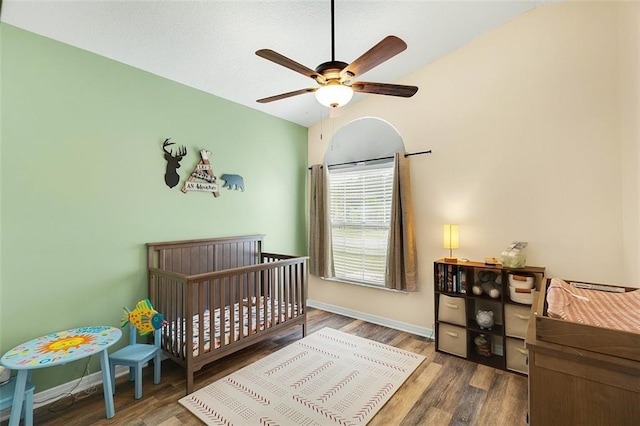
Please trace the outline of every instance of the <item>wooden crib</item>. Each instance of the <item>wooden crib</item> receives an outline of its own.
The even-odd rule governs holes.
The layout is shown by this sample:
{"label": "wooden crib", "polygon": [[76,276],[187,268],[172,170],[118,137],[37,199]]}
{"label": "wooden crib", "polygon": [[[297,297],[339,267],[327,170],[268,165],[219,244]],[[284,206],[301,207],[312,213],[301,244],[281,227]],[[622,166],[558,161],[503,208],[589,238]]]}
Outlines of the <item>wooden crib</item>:
{"label": "wooden crib", "polygon": [[262,253],[263,235],[244,236],[151,243],[147,244],[148,253],[149,297],[155,309],[163,314],[168,323],[162,330],[162,348],[163,354],[186,369],[186,393],[193,393],[194,373],[209,363],[272,336],[288,326],[302,325],[302,336],[306,335],[307,258],[266,253]]}

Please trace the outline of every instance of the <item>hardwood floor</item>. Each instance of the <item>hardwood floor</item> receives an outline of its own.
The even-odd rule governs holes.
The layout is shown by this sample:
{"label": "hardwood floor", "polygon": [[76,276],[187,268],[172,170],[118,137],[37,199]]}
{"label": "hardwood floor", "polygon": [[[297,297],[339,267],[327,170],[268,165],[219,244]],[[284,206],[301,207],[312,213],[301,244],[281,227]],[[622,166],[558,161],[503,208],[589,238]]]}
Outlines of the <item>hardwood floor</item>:
{"label": "hardwood floor", "polygon": [[[308,309],[308,330],[311,334],[325,326],[424,355],[426,359],[371,421],[369,425],[526,425],[527,401],[527,377],[475,364],[462,359],[435,352],[434,343],[425,338],[315,309]],[[202,425],[200,421],[177,402],[185,393],[184,371],[168,360],[162,364],[162,382],[158,385],[153,384],[152,369],[146,367],[143,376],[143,398],[134,400],[134,385],[124,375],[116,380],[115,417],[109,420],[105,419],[104,402],[101,386],[88,397],[76,400],[66,409],[53,412],[49,409],[62,406],[63,401],[37,409],[34,414],[34,424],[75,426],[96,425],[161,425],[165,426],[184,425]],[[242,350],[208,366],[195,374],[195,390],[199,389],[223,377],[300,338],[302,332],[298,328],[285,332],[277,338]]]}

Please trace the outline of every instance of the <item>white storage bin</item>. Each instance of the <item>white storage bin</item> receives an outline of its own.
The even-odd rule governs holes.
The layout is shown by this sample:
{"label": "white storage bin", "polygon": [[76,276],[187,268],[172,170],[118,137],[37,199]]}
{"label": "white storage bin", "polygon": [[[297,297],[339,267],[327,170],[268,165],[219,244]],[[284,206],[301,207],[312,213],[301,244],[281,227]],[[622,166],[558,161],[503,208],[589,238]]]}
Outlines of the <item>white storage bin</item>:
{"label": "white storage bin", "polygon": [[509,286],[517,288],[523,288],[530,289],[535,286],[535,277],[531,276],[509,273],[508,276]]}
{"label": "white storage bin", "polygon": [[518,303],[530,305],[532,304],[534,295],[535,289],[516,288],[509,286],[510,295],[510,299],[515,302]]}

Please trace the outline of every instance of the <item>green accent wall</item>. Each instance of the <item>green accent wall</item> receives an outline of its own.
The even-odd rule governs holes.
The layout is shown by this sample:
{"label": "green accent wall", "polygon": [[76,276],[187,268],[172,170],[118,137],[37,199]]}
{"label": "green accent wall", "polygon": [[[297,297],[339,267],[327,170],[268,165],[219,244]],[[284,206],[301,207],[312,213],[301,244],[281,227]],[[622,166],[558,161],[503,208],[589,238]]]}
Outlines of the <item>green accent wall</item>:
{"label": "green accent wall", "polygon": [[[52,332],[88,325],[118,325],[123,306],[131,307],[146,295],[146,242],[261,233],[266,235],[264,250],[288,254],[306,254],[305,199],[307,156],[307,132],[306,128],[68,45],[1,23],[1,160],[0,353],[22,342]],[[234,173],[244,176],[246,192],[220,189],[220,198],[204,192],[181,193],[180,188],[199,160],[200,149],[210,150],[215,174]],[[85,368],[83,360],[69,365],[38,370],[33,377],[38,392],[80,378]],[[171,189],[163,182],[166,164],[162,149],[163,140],[170,137],[178,145],[185,145],[189,152],[181,162],[179,185]],[[91,373],[100,369],[97,355],[90,363]],[[210,70],[212,79],[225,70]]]}

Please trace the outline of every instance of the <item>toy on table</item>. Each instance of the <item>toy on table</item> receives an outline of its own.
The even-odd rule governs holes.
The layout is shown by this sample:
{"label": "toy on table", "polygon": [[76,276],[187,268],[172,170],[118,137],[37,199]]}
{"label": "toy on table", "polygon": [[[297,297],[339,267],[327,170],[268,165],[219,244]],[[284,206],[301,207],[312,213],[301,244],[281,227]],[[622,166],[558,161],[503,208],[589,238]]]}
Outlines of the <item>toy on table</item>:
{"label": "toy on table", "polygon": [[135,308],[131,312],[124,306],[120,326],[123,327],[129,323],[129,322],[137,328],[141,336],[151,333],[167,324],[162,315],[154,309],[149,299],[145,299],[138,302]]}

